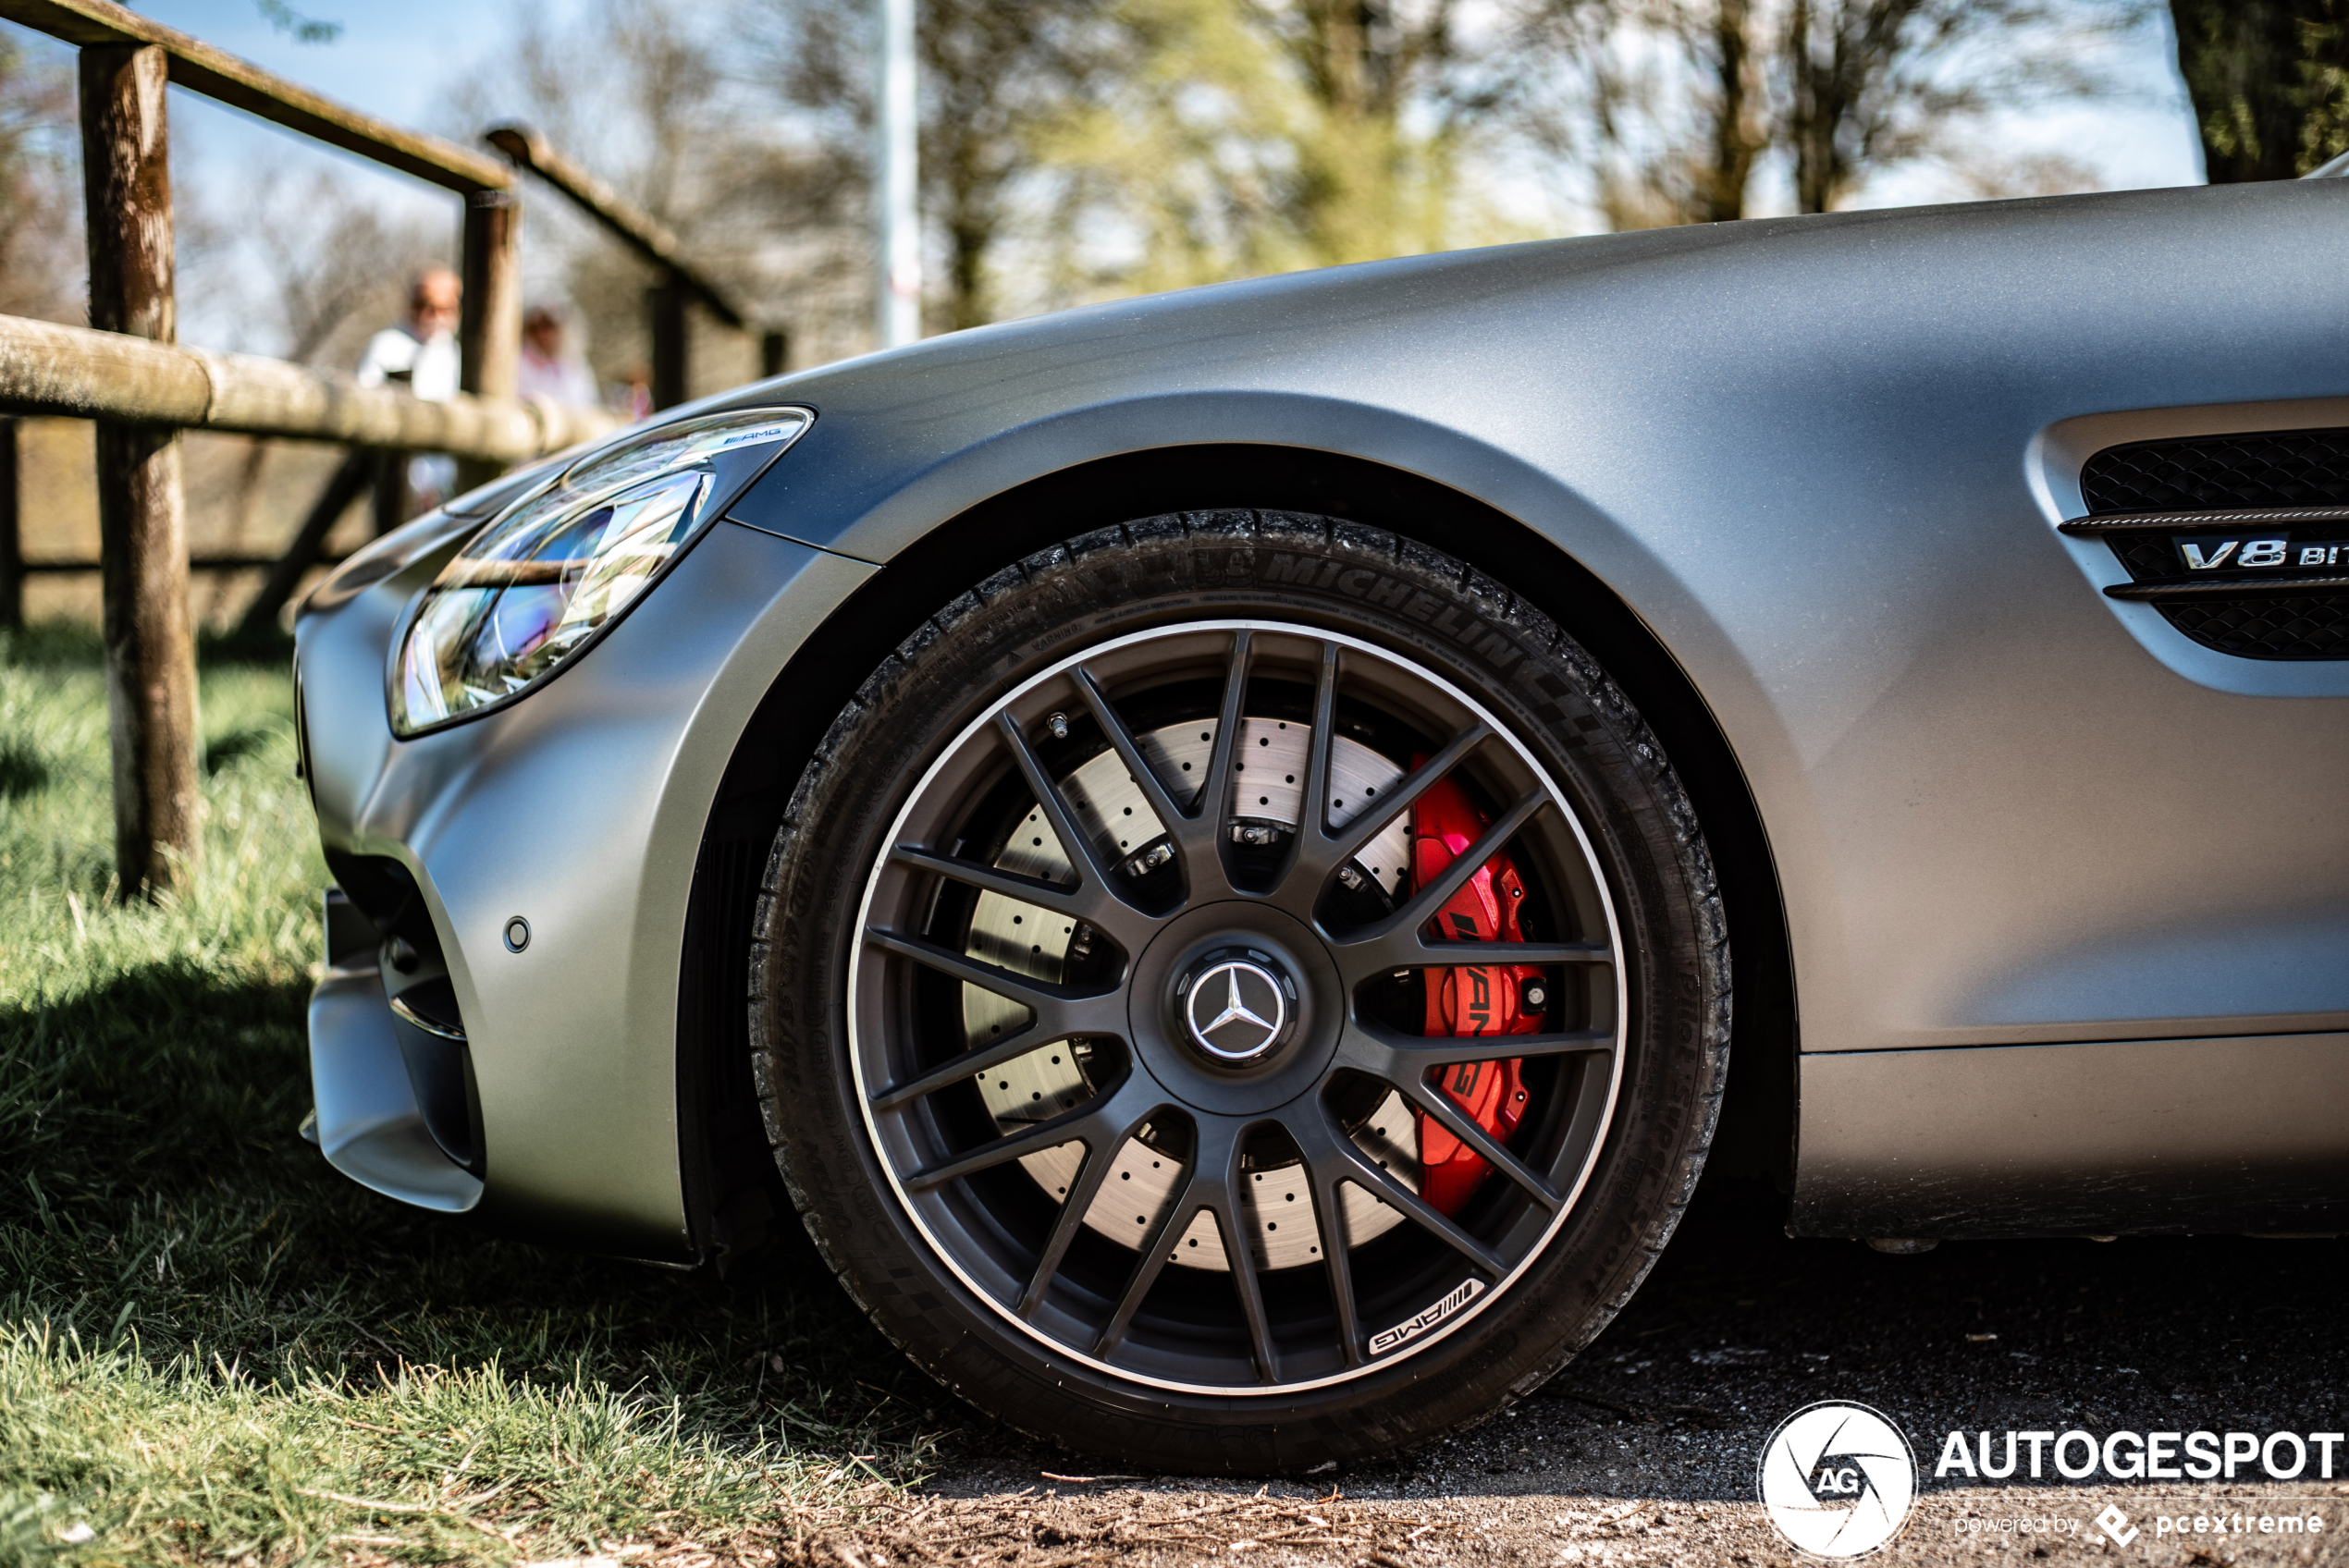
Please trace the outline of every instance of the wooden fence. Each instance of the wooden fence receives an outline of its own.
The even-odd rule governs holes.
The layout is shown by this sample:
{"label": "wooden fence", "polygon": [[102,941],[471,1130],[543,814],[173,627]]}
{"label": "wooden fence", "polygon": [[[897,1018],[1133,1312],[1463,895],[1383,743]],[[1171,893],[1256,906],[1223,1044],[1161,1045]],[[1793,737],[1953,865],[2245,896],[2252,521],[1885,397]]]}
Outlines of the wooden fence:
{"label": "wooden fence", "polygon": [[[77,46],[88,238],[90,329],[0,316],[0,625],[18,624],[28,572],[98,570],[112,716],[117,861],[124,898],[174,885],[197,848],[197,736],[190,570],[271,570],[246,617],[249,628],[274,621],[342,514],[375,483],[414,450],[457,458],[461,488],[615,427],[609,412],[519,398],[521,173],[528,170],[576,204],[655,267],[649,295],[654,407],[685,400],[691,304],[733,328],[749,330],[745,312],[685,259],[674,235],[522,126],[500,126],[486,139],[503,157],[394,126],[346,107],[107,0],[0,0],[0,16]],[[179,86],[461,196],[460,395],[439,403],[273,360],[179,348],[177,337],[166,84]],[[354,448],[304,518],[285,555],[191,557],[186,546],[178,433],[185,428],[336,443]],[[94,420],[101,550],[96,562],[22,560],[14,413]],[[779,331],[761,338],[762,373],[779,374],[788,347]],[[396,508],[379,499],[378,528],[399,521]]]}

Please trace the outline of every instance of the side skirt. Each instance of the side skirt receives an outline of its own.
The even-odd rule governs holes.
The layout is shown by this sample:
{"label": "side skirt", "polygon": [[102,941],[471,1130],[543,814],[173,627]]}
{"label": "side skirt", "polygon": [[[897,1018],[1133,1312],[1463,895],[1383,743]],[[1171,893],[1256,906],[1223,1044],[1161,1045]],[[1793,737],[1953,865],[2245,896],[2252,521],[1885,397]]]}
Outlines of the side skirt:
{"label": "side skirt", "polygon": [[1944,1238],[2135,1232],[2349,1232],[2349,1034],[2330,1033],[2051,1045],[1806,1054],[1800,1060],[1800,1148],[1789,1234],[1825,1236]]}

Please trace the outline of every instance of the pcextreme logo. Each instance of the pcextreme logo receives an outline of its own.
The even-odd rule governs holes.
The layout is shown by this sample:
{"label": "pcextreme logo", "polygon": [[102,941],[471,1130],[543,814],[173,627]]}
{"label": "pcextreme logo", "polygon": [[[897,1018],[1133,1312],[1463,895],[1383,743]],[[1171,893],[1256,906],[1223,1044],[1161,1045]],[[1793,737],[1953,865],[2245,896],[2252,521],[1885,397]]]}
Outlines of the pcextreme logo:
{"label": "pcextreme logo", "polygon": [[1916,1463],[1906,1438],[1888,1418],[1866,1405],[1824,1401],[1798,1411],[1777,1428],[1765,1444],[1757,1471],[1757,1493],[1767,1515],[1785,1541],[1802,1552],[1844,1562],[1868,1555],[1893,1540],[1908,1520],[1916,1495]]}

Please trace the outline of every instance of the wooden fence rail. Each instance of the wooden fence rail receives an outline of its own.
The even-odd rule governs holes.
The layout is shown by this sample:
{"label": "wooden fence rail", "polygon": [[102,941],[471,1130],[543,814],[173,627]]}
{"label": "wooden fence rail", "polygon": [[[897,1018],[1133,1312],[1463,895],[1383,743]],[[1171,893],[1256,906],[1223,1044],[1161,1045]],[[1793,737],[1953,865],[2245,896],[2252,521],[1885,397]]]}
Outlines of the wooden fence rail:
{"label": "wooden fence rail", "polygon": [[193,349],[112,333],[0,315],[0,411],[131,423],[391,448],[437,451],[505,466],[609,433],[620,423],[606,410],[564,405],[544,398],[484,398],[462,393],[446,401],[425,401],[395,387],[361,388],[349,378],[265,358]]}
{"label": "wooden fence rail", "polygon": [[[489,129],[484,137],[519,169],[530,172],[564,196],[654,269],[655,280],[646,292],[651,358],[650,395],[656,410],[686,401],[691,337],[686,307],[698,304],[727,327],[749,332],[752,324],[730,293],[689,260],[680,240],[665,225],[556,149],[526,124],[510,123]],[[781,374],[788,354],[788,335],[772,327],[760,334],[760,375]]]}
{"label": "wooden fence rail", "polygon": [[[739,328],[744,313],[680,254],[674,236],[526,131],[505,127],[497,143],[513,163],[358,113],[108,0],[0,0],[0,16],[78,47],[92,329],[0,317],[0,624],[18,619],[26,570],[100,570],[110,705],[118,884],[126,899],[178,883],[198,848],[196,686],[187,595],[191,568],[273,567],[248,620],[276,617],[343,511],[372,485],[380,526],[398,521],[397,453],[431,450],[457,457],[461,484],[481,483],[511,463],[574,444],[615,427],[609,414],[518,397],[521,212],[514,163],[540,174],[652,263],[657,407],[683,400],[688,297]],[[271,360],[178,347],[166,84],[194,92],[456,193],[462,199],[459,397],[437,403]],[[177,434],[184,428],[340,443],[356,448],[305,518],[288,554],[273,561],[189,556]],[[101,548],[97,562],[23,562],[18,549],[16,425],[9,414],[59,415],[95,421]],[[784,340],[769,333],[760,350],[767,374],[781,370]]]}

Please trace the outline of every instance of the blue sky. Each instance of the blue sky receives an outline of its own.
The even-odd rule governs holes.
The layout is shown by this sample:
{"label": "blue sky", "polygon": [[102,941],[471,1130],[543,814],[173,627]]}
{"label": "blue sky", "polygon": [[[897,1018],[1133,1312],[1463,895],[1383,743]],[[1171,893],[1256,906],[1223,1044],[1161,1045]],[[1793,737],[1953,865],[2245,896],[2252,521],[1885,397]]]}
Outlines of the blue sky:
{"label": "blue sky", "polygon": [[[136,8],[157,20],[203,39],[356,107],[412,126],[426,120],[436,105],[439,78],[473,61],[501,40],[516,6],[499,0],[292,0],[291,8],[300,15],[340,23],[342,34],[331,44],[302,44],[266,22],[252,0],[139,0]],[[558,3],[542,7],[558,18],[577,7]]]}
{"label": "blue sky", "polygon": [[[163,23],[203,39],[346,104],[409,128],[448,130],[434,124],[444,84],[503,43],[519,6],[510,0],[291,0],[296,14],[340,23],[342,32],[330,43],[301,43],[269,23],[252,0],[135,0],[135,8]],[[190,93],[177,92],[173,104],[176,158],[215,173],[231,165],[236,171],[294,175],[328,162],[354,170],[394,204],[455,214],[454,198],[428,185],[316,144]],[[576,9],[576,0],[555,0],[539,7],[557,18]]]}

